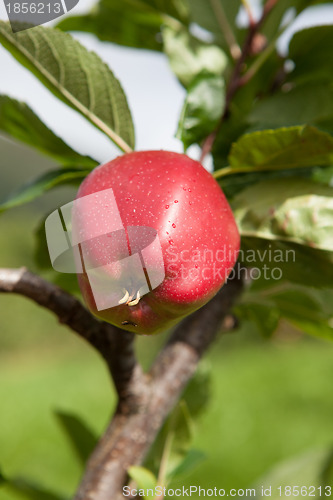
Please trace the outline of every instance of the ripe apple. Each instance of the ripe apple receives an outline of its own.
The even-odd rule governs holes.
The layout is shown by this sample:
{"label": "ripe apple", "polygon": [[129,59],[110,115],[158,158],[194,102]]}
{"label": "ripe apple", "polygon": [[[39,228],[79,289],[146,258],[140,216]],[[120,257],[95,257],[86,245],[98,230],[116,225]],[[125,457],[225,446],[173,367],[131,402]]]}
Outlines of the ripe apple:
{"label": "ripe apple", "polygon": [[78,281],[86,304],[94,315],[123,329],[142,334],[151,334],[168,327],[207,303],[223,285],[235,263],[239,252],[240,238],[231,209],[220,187],[211,175],[197,162],[182,154],[163,151],[145,151],[126,154],[94,169],[85,179],[79,189],[76,200],[77,206],[72,216],[73,236],[80,242],[81,270],[78,274]]}

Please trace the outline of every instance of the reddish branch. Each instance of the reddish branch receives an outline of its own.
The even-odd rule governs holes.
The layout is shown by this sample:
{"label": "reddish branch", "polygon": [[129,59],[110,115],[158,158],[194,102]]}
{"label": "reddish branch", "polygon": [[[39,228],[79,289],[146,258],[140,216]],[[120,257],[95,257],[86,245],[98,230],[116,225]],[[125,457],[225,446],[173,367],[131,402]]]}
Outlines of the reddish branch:
{"label": "reddish branch", "polygon": [[230,320],[230,310],[242,290],[243,282],[242,277],[237,276],[226,284],[213,300],[181,323],[157,358],[148,374],[142,374],[141,368],[136,361],[133,349],[133,335],[97,320],[73,296],[24,269],[0,269],[0,292],[20,294],[27,297],[56,314],[60,321],[68,326],[97,349],[105,359],[110,369],[118,392],[119,400],[116,412],[109,426],[89,460],[82,482],[75,497],[76,500],[119,500],[123,498],[122,489],[127,479],[127,470],[130,465],[142,463],[164,420],[175,404],[194,372],[201,357],[214,339],[223,321]]}
{"label": "reddish branch", "polygon": [[205,158],[211,151],[218,133],[222,124],[228,115],[231,102],[236,92],[252,78],[252,73],[248,77],[242,76],[245,63],[248,58],[253,52],[253,46],[261,28],[266,19],[279,0],[268,0],[265,5],[261,16],[257,22],[250,22],[247,35],[243,44],[240,55],[236,62],[227,86],[224,110],[220,122],[215,130],[211,134],[207,136],[202,145],[200,160],[201,164]]}

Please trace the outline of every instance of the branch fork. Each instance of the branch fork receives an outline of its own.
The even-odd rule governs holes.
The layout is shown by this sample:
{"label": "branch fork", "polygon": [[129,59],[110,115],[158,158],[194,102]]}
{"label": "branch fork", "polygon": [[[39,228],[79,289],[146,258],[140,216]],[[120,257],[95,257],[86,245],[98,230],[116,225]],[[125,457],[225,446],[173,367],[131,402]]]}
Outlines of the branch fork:
{"label": "branch fork", "polygon": [[223,323],[225,328],[233,328],[234,324],[229,312],[243,289],[243,276],[237,276],[228,282],[216,296],[205,306],[187,318],[177,327],[169,340],[156,359],[150,371],[145,374],[136,359],[134,348],[134,333],[124,331],[93,317],[77,299],[63,290],[21,267],[21,269],[0,269],[0,293],[15,293],[26,297],[54,313],[62,324],[67,326],[89,343],[102,355],[110,371],[118,396],[118,404],[114,415],[104,435],[101,439],[87,464],[85,473],[75,496],[75,500],[123,500],[123,487],[128,480],[127,473],[128,466],[141,464],[165,419],[176,403],[195,371],[200,359],[214,339]]}

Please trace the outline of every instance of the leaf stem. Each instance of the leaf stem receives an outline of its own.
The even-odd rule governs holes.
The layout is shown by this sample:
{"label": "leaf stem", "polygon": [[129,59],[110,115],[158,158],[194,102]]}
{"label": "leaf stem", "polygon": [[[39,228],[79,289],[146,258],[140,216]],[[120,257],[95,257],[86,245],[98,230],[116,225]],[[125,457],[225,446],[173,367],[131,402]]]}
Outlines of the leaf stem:
{"label": "leaf stem", "polygon": [[240,79],[239,82],[239,86],[243,86],[247,84],[257,73],[262,66],[266,61],[274,50],[276,45],[276,38],[270,42],[270,43],[260,54],[249,69],[247,71]]}
{"label": "leaf stem", "polygon": [[215,179],[218,179],[230,175],[241,173],[249,173],[266,171],[270,171],[275,170],[273,171],[285,170],[289,168],[293,168],[293,165],[287,165],[286,164],[279,166],[280,165],[275,165],[266,166],[266,165],[251,167],[246,166],[242,167],[237,167],[227,166],[217,170],[212,174]]}
{"label": "leaf stem", "polygon": [[233,59],[236,61],[241,57],[241,50],[238,44],[235,36],[224,11],[222,4],[219,0],[209,0],[217,20],[225,39],[229,49],[229,51]]}
{"label": "leaf stem", "polygon": [[175,30],[179,30],[183,29],[184,25],[181,22],[167,14],[163,13],[161,16],[164,22],[167,26],[169,26]]}
{"label": "leaf stem", "polygon": [[212,174],[215,179],[217,179],[230,175],[240,173],[253,172],[253,170],[250,170],[246,167],[240,167],[236,168],[229,166],[227,166],[217,170]]}
{"label": "leaf stem", "polygon": [[[157,481],[157,485],[162,487],[163,488],[165,486],[166,482],[166,478],[168,462],[170,455],[175,434],[174,428],[168,432],[165,442],[161,459],[160,467]],[[156,500],[163,498],[163,497],[159,496]]]}

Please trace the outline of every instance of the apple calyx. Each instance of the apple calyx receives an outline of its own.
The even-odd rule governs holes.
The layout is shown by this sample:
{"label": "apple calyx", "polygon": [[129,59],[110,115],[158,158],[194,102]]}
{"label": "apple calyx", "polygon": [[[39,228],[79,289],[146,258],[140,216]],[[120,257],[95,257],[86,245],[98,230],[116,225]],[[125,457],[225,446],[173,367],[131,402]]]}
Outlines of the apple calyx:
{"label": "apple calyx", "polygon": [[[128,290],[124,289],[123,288],[124,293],[124,297],[118,301],[118,304],[125,304],[129,306],[134,306],[138,304],[140,300],[141,296],[140,295],[140,290],[139,290],[135,293],[129,294]],[[135,300],[134,298],[135,296]]]}

